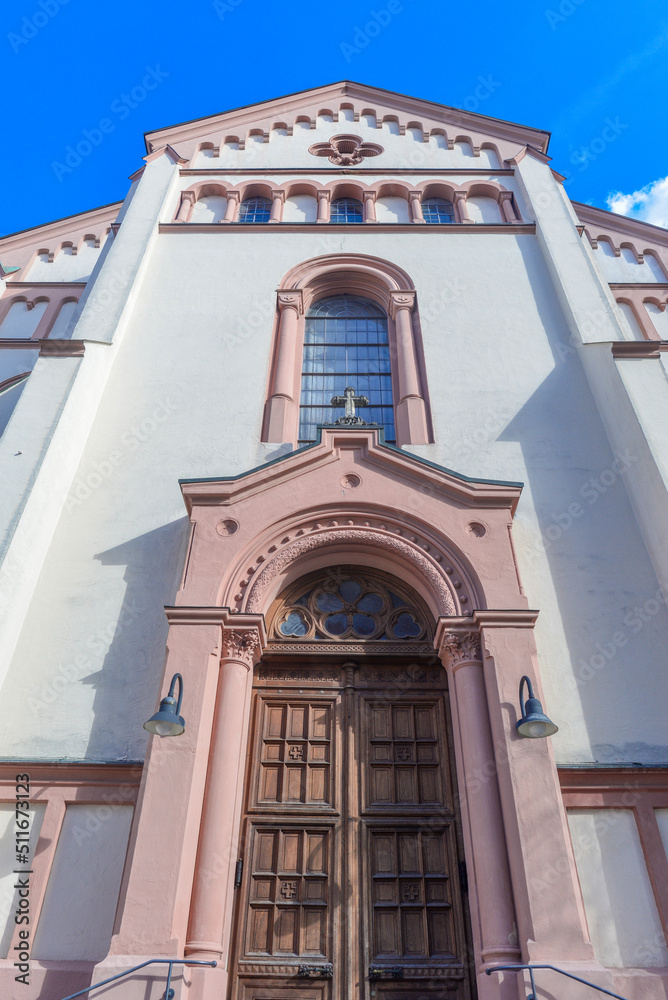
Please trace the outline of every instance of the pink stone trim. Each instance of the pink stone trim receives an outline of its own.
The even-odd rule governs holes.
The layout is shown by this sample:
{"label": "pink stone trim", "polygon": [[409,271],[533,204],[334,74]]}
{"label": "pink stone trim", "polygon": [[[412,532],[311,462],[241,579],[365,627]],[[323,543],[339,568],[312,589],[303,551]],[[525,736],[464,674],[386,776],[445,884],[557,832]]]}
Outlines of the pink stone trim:
{"label": "pink stone trim", "polygon": [[2,334],[2,323],[15,303],[24,302],[29,310],[39,303],[46,301],[47,306],[32,336],[31,340],[40,340],[48,336],[63,305],[69,302],[78,302],[86,283],[44,282],[7,282],[7,292],[0,299],[0,338]]}
{"label": "pink stone trim", "polygon": [[661,341],[655,339],[651,341],[628,341],[612,342],[611,347],[613,357],[620,359],[656,359],[660,358],[661,353],[668,351],[668,341]]}
{"label": "pink stone trim", "polygon": [[559,768],[559,774],[565,807],[569,809],[618,809],[633,810],[649,878],[666,940],[668,945],[668,859],[660,834],[655,814],[656,808],[668,808],[668,769],[614,768],[601,769]]}
{"label": "pink stone trim", "polygon": [[273,128],[282,127],[289,132],[300,122],[306,122],[310,128],[315,128],[318,116],[327,115],[335,122],[343,121],[339,111],[352,108],[356,122],[363,117],[372,118],[382,136],[383,124],[394,122],[399,133],[405,136],[407,129],[420,130],[422,142],[428,142],[431,136],[442,136],[450,149],[456,139],[466,139],[476,152],[485,146],[495,149],[500,162],[517,154],[519,148],[546,149],[550,134],[544,131],[476,115],[457,109],[348,81],[342,82],[294,94],[190,122],[147,133],[146,139],[149,150],[168,142],[179,148],[183,156],[192,157],[203,143],[221,147],[228,141],[237,141],[242,148],[246,136],[259,135],[267,142]]}
{"label": "pink stone trim", "polygon": [[[488,179],[484,181],[470,180],[458,186],[446,181],[427,180],[412,186],[401,180],[390,182],[386,179],[367,184],[363,180],[338,177],[324,184],[314,180],[288,180],[278,192],[265,181],[247,181],[237,185],[221,180],[198,180],[181,193],[181,201],[173,217],[173,222],[188,222],[191,215],[183,209],[183,200],[194,195],[196,201],[205,196],[214,194],[229,198],[234,194],[242,201],[252,196],[262,196],[272,201],[272,222],[281,221],[282,213],[275,203],[279,198],[282,205],[286,199],[306,192],[318,200],[318,222],[329,222],[328,202],[337,198],[352,197],[364,204],[364,223],[376,223],[374,203],[377,198],[386,195],[402,197],[413,206],[427,197],[443,197],[455,204],[457,222],[471,222],[465,208],[466,198],[471,195],[482,195],[490,198],[499,204],[501,215],[509,224],[523,224],[513,194],[499,183]],[[413,221],[422,221],[420,208],[420,219],[416,220],[413,209]]]}
{"label": "pink stone trim", "polygon": [[[412,281],[390,262],[363,255],[340,254],[317,258],[300,264],[285,276],[279,298],[280,313],[275,329],[275,345],[270,377],[270,387],[265,409],[262,440],[296,444],[304,328],[303,314],[312,302],[329,294],[347,291],[370,298],[379,303],[389,314],[388,328],[391,348],[397,362],[392,368],[398,445],[428,443],[431,437],[425,390],[426,377]],[[292,288],[298,293],[300,304],[296,307],[290,298],[280,299]],[[393,306],[395,293],[406,297],[398,309]]]}

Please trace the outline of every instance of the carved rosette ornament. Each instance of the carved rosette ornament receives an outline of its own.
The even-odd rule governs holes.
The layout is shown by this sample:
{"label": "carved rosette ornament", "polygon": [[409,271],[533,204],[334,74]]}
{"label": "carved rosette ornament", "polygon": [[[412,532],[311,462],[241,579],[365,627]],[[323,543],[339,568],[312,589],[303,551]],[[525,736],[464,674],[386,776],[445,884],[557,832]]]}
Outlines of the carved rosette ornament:
{"label": "carved rosette ornament", "polygon": [[309,147],[309,151],[312,155],[320,157],[328,157],[329,161],[337,166],[349,167],[359,165],[364,158],[375,157],[384,151],[382,147],[376,144],[364,141],[359,136],[348,134],[344,134],[331,137],[329,142],[318,143]]}
{"label": "carved rosette ornament", "polygon": [[232,660],[243,663],[250,670],[255,660],[261,651],[260,637],[257,630],[227,628],[223,628],[222,660]]}
{"label": "carved rosette ornament", "polygon": [[468,632],[460,632],[450,631],[443,634],[440,649],[440,654],[443,660],[448,662],[451,667],[455,668],[465,662],[482,661],[480,637],[479,633],[474,631]]}

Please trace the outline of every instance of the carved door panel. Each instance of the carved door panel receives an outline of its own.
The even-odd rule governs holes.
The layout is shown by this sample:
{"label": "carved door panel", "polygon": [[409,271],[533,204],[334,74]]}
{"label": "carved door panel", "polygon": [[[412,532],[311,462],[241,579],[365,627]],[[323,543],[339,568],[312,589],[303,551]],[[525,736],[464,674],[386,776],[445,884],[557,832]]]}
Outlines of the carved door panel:
{"label": "carved door panel", "polygon": [[454,806],[441,668],[354,668],[348,665],[324,670],[258,668],[256,682],[243,837],[244,875],[237,897],[236,939],[230,1000],[408,1000],[418,989],[423,1000],[470,1000],[470,985],[465,969],[465,932],[459,885]]}

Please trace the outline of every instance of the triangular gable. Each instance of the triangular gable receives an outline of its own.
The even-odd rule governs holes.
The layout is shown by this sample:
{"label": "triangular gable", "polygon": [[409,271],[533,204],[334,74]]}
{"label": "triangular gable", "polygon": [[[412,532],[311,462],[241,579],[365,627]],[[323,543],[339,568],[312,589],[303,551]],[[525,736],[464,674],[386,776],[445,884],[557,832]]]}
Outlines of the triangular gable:
{"label": "triangular gable", "polygon": [[[238,142],[241,149],[253,135],[269,142],[272,131],[278,129],[289,136],[297,126],[315,129],[318,117],[326,114],[345,131],[354,131],[354,123],[364,116],[375,118],[377,130],[390,123],[403,135],[407,129],[422,130],[422,141],[428,142],[431,135],[442,135],[450,149],[457,140],[469,140],[475,152],[486,142],[494,142],[502,159],[508,158],[528,144],[545,154],[549,140],[549,132],[350,81],[340,82],[291,94],[210,116],[150,131],[144,134],[148,152],[168,143],[190,160],[201,148],[218,149],[228,141]],[[478,87],[481,95],[493,92],[493,82],[481,78]]]}

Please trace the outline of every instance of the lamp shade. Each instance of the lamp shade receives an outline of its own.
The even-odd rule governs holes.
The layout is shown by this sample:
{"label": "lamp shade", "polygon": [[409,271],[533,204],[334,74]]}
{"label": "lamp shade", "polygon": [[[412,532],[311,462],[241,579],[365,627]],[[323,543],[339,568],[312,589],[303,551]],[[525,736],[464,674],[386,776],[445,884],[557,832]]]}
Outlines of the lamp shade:
{"label": "lamp shade", "polygon": [[[172,679],[168,695],[161,700],[159,709],[143,726],[149,733],[162,737],[182,735],[185,730],[185,723],[180,713],[183,689],[181,674],[175,674]],[[174,689],[178,679],[179,685],[179,691],[178,702],[174,696]]]}
{"label": "lamp shade", "polygon": [[[522,717],[516,724],[517,731],[524,738],[537,739],[553,735],[558,731],[558,727],[544,714],[540,700],[534,697],[530,679],[526,675],[521,679],[519,698]],[[524,683],[528,686],[528,696],[524,704],[522,699]]]}

